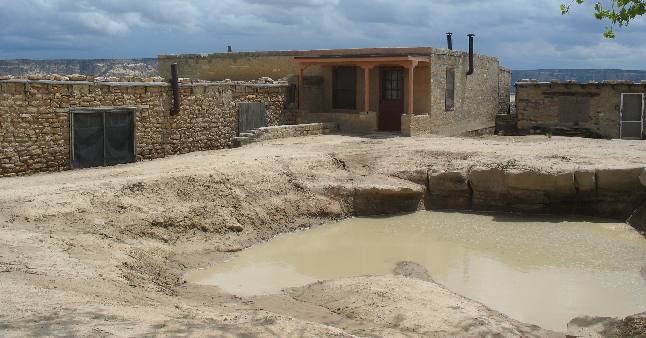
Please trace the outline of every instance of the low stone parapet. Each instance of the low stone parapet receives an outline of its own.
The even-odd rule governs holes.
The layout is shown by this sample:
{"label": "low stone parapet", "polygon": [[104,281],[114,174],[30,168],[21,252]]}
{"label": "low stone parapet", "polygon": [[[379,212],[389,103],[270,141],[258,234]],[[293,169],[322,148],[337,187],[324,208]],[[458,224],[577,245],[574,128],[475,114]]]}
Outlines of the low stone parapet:
{"label": "low stone parapet", "polygon": [[443,209],[566,214],[572,214],[614,218],[623,220],[632,219],[631,225],[639,229],[646,230],[646,183],[643,178],[646,174],[646,168],[608,168],[593,170],[580,170],[552,173],[528,170],[477,167],[465,172],[445,172],[441,173],[429,172],[428,183],[431,209]]}
{"label": "low stone parapet", "polygon": [[338,130],[336,123],[311,123],[309,124],[285,125],[265,127],[258,128],[242,134],[238,137],[235,138],[236,146],[240,146],[268,140],[285,138],[318,135],[328,134]]}

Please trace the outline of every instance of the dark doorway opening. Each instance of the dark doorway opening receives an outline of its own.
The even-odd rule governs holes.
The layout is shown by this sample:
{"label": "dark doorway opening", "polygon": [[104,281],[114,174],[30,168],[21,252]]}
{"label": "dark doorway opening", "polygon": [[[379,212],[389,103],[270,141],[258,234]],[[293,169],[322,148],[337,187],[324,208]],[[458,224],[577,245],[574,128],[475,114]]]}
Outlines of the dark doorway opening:
{"label": "dark doorway opening", "polygon": [[109,109],[89,110],[75,110],[71,112],[72,135],[72,168],[85,168],[130,163],[135,162],[134,111],[126,109]]}
{"label": "dark doorway opening", "polygon": [[404,73],[402,68],[381,68],[380,73],[380,93],[379,116],[379,130],[384,131],[401,131],[401,116],[404,112],[404,90],[403,81]]}

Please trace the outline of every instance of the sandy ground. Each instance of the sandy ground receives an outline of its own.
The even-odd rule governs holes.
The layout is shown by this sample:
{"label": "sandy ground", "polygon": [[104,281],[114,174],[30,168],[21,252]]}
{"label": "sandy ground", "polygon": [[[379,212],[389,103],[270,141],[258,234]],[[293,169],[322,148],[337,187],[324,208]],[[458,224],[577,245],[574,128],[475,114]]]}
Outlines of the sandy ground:
{"label": "sandy ground", "polygon": [[242,298],[220,292],[217,288],[185,284],[182,275],[192,269],[209,266],[230,257],[231,253],[283,233],[351,216],[341,188],[367,181],[395,181],[416,170],[500,166],[556,171],[582,168],[643,166],[646,161],[646,146],[642,141],[596,140],[537,136],[527,137],[447,138],[402,138],[385,135],[363,137],[330,135],[270,141],[230,150],[194,153],[123,166],[0,179],[0,335],[5,336],[236,336],[425,336],[462,335],[543,336],[556,334],[516,321],[427,281],[396,276],[366,277],[321,283],[276,295]]}

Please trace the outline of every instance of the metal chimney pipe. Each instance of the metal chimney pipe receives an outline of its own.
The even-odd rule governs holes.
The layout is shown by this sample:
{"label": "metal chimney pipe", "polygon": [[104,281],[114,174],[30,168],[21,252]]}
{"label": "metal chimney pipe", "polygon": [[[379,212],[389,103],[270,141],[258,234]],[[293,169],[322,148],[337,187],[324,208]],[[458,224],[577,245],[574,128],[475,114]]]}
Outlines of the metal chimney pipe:
{"label": "metal chimney pipe", "polygon": [[173,106],[171,110],[171,116],[177,115],[180,111],[180,97],[179,84],[178,67],[177,63],[171,63],[171,85],[173,96]]}
{"label": "metal chimney pipe", "polygon": [[474,72],[474,40],[475,34],[468,34],[469,42],[469,68],[467,74],[466,72],[467,77],[468,75],[472,75]]}
{"label": "metal chimney pipe", "polygon": [[452,35],[451,31],[446,33],[447,37],[447,46],[449,50],[453,50]]}

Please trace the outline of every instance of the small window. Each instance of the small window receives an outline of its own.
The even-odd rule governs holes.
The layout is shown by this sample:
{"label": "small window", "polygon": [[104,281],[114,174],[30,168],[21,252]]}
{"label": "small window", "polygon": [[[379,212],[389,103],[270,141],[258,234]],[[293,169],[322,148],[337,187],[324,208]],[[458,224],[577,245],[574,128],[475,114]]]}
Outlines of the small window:
{"label": "small window", "polygon": [[446,73],[446,82],[445,105],[445,111],[453,111],[455,107],[455,101],[454,103],[455,95],[455,68],[447,68]]}
{"label": "small window", "polygon": [[382,100],[387,101],[397,101],[402,99],[402,95],[403,71],[399,70],[386,70],[382,73],[383,75],[382,92]]}
{"label": "small window", "polygon": [[356,109],[356,82],[357,78],[356,67],[335,67],[333,77],[333,108],[338,109]]}

